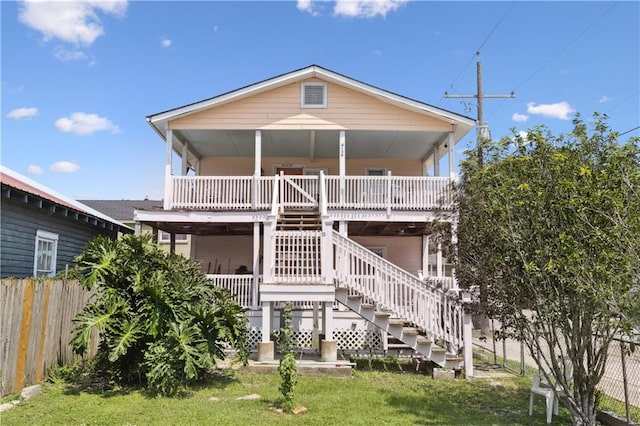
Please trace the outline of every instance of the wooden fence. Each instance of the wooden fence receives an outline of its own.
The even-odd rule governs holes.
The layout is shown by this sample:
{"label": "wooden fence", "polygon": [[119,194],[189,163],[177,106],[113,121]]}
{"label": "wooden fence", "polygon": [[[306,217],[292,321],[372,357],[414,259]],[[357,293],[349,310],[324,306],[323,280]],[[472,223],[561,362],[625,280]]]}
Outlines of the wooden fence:
{"label": "wooden fence", "polygon": [[[53,366],[70,364],[80,359],[73,352],[70,344],[74,327],[73,320],[78,312],[82,310],[93,293],[84,290],[77,281],[49,281],[27,279],[23,280],[1,280],[0,288],[0,396],[20,391],[24,387],[43,380]],[[97,348],[97,339],[92,339],[93,346],[89,348],[88,356],[93,356]]]}

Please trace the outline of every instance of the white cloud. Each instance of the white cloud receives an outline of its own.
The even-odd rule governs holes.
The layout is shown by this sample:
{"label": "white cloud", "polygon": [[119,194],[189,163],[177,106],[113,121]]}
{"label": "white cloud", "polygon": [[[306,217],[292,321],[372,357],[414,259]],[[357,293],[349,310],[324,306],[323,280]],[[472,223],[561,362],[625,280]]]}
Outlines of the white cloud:
{"label": "white cloud", "polygon": [[38,174],[38,175],[43,173],[43,171],[41,167],[34,165],[29,165],[27,168],[27,172],[31,174]]}
{"label": "white cloud", "polygon": [[87,60],[87,55],[83,52],[79,50],[68,50],[60,46],[57,46],[54,51],[54,56],[59,60],[64,62],[68,61],[83,60]]}
{"label": "white cloud", "polygon": [[529,116],[525,114],[515,113],[512,116],[512,120],[516,122],[525,122],[528,120]]}
{"label": "white cloud", "polygon": [[71,173],[75,172],[81,168],[77,165],[73,163],[65,161],[59,161],[51,165],[50,170],[54,172],[61,173]]}
{"label": "white cloud", "polygon": [[543,104],[537,105],[533,102],[528,103],[527,112],[531,114],[542,115],[546,117],[556,118],[564,120],[569,120],[570,116],[569,115],[575,111],[566,101],[562,101],[554,104]]}
{"label": "white cloud", "polygon": [[8,113],[7,113],[6,117],[18,120],[23,118],[30,117],[34,116],[38,114],[38,108],[32,107],[21,107],[23,108],[18,108],[13,110]]}
{"label": "white cloud", "polygon": [[167,48],[171,46],[172,42],[172,40],[166,38],[162,38],[161,41],[161,45],[163,48]]}
{"label": "white cloud", "polygon": [[608,102],[612,100],[611,98],[605,95],[600,98],[598,102],[600,103],[604,103]]}
{"label": "white cloud", "polygon": [[318,16],[319,12],[315,9],[313,4],[313,0],[297,0],[297,6],[298,10],[309,13],[313,16]]}
{"label": "white cloud", "polygon": [[89,46],[99,37],[104,34],[104,29],[96,12],[99,11],[105,14],[120,17],[125,16],[128,3],[127,0],[95,0],[73,1],[29,0],[21,0],[19,6],[19,20],[26,25],[42,33],[44,41],[57,39],[77,45]]}
{"label": "white cloud", "polygon": [[373,51],[374,55],[378,56],[382,56],[383,54],[381,50],[377,49],[376,49]]}
{"label": "white cloud", "polygon": [[117,133],[120,131],[118,127],[106,118],[98,116],[97,114],[90,114],[82,112],[75,112],[69,117],[63,117],[55,121],[55,126],[60,130],[67,133],[73,133],[77,135],[89,135],[99,131],[110,131],[113,133]]}
{"label": "white cloud", "polygon": [[342,16],[354,18],[372,18],[378,15],[385,17],[388,13],[396,10],[405,4],[409,0],[337,0],[334,9],[334,14],[338,16]]}
{"label": "white cloud", "polygon": [[218,25],[214,25],[213,30],[214,32],[218,32],[219,28],[219,27]]}

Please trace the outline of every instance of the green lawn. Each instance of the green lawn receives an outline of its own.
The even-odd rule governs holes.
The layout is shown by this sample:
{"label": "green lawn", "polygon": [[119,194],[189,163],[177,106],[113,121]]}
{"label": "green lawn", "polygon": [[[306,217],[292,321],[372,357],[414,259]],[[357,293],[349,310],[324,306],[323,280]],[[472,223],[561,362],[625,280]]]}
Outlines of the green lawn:
{"label": "green lawn", "polygon": [[[296,394],[296,405],[308,407],[308,413],[297,415],[276,413],[268,409],[278,401],[278,376],[243,373],[237,373],[193,390],[182,398],[152,398],[137,390],[116,392],[79,390],[65,383],[45,384],[43,394],[0,415],[0,425],[232,425],[236,426],[281,424],[312,425],[545,425],[544,404],[542,398],[537,400],[533,417],[528,417],[529,379],[516,377],[466,381],[462,379],[451,382],[435,381],[425,375],[391,372],[355,371],[353,378],[300,376]],[[559,416],[553,416],[554,424],[568,424],[570,420],[567,411],[562,409]],[[239,401],[235,398],[254,393],[262,395],[258,400]],[[209,400],[213,395],[221,400],[214,402]]]}

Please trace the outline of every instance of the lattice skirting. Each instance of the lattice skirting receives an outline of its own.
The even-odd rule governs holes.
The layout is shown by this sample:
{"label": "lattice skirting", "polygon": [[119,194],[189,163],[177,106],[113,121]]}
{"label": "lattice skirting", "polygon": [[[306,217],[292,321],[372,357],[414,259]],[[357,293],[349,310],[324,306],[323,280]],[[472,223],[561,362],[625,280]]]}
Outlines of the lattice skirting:
{"label": "lattice skirting", "polygon": [[[379,350],[383,349],[382,333],[376,329],[334,329],[334,337],[338,350],[352,351],[361,350]],[[314,349],[312,344],[313,342],[313,330],[308,329],[294,330],[293,342],[296,350]],[[250,350],[256,350],[259,342],[261,341],[261,328],[250,328],[247,344]]]}

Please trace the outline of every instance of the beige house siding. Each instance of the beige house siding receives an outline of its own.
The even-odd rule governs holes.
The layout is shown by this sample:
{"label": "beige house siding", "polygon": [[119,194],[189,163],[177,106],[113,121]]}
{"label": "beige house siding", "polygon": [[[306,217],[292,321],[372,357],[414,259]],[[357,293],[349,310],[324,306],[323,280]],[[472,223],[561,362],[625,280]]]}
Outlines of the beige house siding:
{"label": "beige house siding", "polygon": [[[385,130],[392,128],[397,131],[421,131],[425,130],[444,131],[451,131],[451,124],[447,121],[406,110],[382,101],[372,96],[335,84],[327,83],[327,108],[301,108],[301,82],[296,82],[272,90],[175,119],[169,122],[170,129],[280,129],[284,130],[305,129],[328,130],[332,129],[361,130]],[[318,79],[308,79],[303,82],[322,82]]]}
{"label": "beige house siding", "polygon": [[353,240],[366,247],[384,247],[386,259],[401,268],[412,274],[417,275],[418,271],[422,269],[422,236],[410,237],[370,237],[348,236]]}
{"label": "beige house siding", "polygon": [[[365,175],[366,168],[381,168],[391,171],[393,175],[410,176],[423,176],[423,167],[421,162],[417,160],[385,159],[374,158],[376,159],[347,159],[346,164],[346,175]],[[206,157],[201,160],[200,167],[200,176],[246,176],[253,175],[254,169],[254,159],[247,157]],[[262,160],[262,167],[265,175],[273,175],[274,166],[289,165],[301,165],[307,168],[323,168],[328,169],[328,175],[339,175],[339,165],[337,159],[316,159],[312,161],[308,158],[277,157],[279,158],[265,157]]]}
{"label": "beige house siding", "polygon": [[195,246],[195,258],[201,260],[201,268],[203,272],[215,273],[216,265],[220,265],[220,274],[233,274],[238,267],[242,265],[246,266],[249,271],[253,270],[252,262],[253,240],[253,236],[192,236],[192,242]]}

